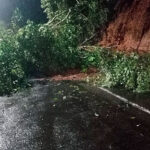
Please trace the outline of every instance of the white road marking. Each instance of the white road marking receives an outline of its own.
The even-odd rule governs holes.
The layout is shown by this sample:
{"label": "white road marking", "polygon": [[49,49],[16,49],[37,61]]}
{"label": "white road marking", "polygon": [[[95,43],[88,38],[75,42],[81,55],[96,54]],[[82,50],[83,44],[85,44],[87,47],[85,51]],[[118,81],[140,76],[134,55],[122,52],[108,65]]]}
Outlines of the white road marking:
{"label": "white road marking", "polygon": [[117,98],[121,101],[134,107],[150,115],[150,110],[135,103],[130,101],[127,99],[112,92],[107,89],[100,87],[98,88],[105,92]]}

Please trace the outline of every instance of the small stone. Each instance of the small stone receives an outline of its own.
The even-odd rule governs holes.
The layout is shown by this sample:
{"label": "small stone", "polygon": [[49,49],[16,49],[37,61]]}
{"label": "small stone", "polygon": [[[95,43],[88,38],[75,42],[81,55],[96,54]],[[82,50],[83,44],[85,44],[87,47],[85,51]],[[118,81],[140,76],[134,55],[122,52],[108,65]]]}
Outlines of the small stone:
{"label": "small stone", "polygon": [[111,150],[112,148],[111,144],[110,146],[109,144],[109,149]]}
{"label": "small stone", "polygon": [[63,96],[63,100],[66,100],[67,97],[65,96]]}
{"label": "small stone", "polygon": [[138,127],[142,124],[137,124],[139,125],[135,125]]}
{"label": "small stone", "polygon": [[99,117],[99,114],[97,113],[93,114],[97,117]]}
{"label": "small stone", "polygon": [[131,117],[132,121],[133,120],[137,117]]}

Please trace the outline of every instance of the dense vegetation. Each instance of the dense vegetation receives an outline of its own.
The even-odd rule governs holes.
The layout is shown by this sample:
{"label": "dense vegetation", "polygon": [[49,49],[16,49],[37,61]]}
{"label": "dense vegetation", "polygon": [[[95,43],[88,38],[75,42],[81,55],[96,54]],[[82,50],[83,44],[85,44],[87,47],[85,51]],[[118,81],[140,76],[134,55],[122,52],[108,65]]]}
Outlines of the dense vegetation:
{"label": "dense vegetation", "polygon": [[115,50],[102,48],[98,47],[94,47],[94,51],[92,55],[89,53],[88,55],[90,58],[93,57],[92,62],[96,64],[96,65],[101,71],[100,77],[96,80],[96,82],[106,87],[120,87],[128,89],[126,90],[131,90],[140,93],[149,92],[150,90],[150,55],[148,54],[142,54],[140,55],[136,53],[125,54],[124,52],[120,52]]}
{"label": "dense vegetation", "polygon": [[23,8],[23,1],[20,2],[16,0],[18,8],[15,8],[9,23],[6,27],[1,26],[0,35],[1,35],[0,48],[1,73],[0,82],[0,93],[10,93],[11,91],[19,89],[22,84],[26,82],[26,78],[34,75],[41,74],[46,75],[53,74],[58,72],[63,71],[69,68],[74,68],[84,66],[79,48],[83,44],[87,42],[89,37],[93,37],[96,32],[96,29],[103,25],[107,19],[107,9],[106,5],[103,0],[94,0],[89,1],[85,0],[79,1],[73,0],[75,1],[43,0],[41,1],[42,7],[44,11],[47,15],[48,21],[45,23],[38,23],[33,19],[31,19],[31,15],[28,15],[31,20],[26,22],[27,18],[25,14],[28,2]]}
{"label": "dense vegetation", "polygon": [[[92,44],[96,37],[96,33],[102,29],[110,16],[108,12],[109,8],[114,5],[114,0],[71,0],[40,0],[33,11],[32,7],[29,9],[29,2],[24,5],[23,1],[16,1],[15,7],[10,20],[6,27],[1,24],[0,31],[0,94],[8,94],[21,88],[27,86],[27,78],[40,74],[45,75],[49,75],[67,70],[71,68],[80,68],[84,70],[89,67],[92,66],[99,68],[105,74],[103,82],[103,85],[111,87],[112,86],[121,86],[131,90],[135,90],[139,92],[150,91],[149,75],[150,76],[149,70],[150,66],[149,64],[150,60],[150,56],[140,56],[136,54],[132,54],[128,55],[106,49],[96,48],[91,52],[85,51],[84,46],[88,44]],[[40,3],[47,16],[45,20],[45,15],[41,12]],[[40,17],[36,16],[37,10],[40,10]],[[31,5],[36,1],[32,0]],[[28,14],[26,14],[28,8]]]}

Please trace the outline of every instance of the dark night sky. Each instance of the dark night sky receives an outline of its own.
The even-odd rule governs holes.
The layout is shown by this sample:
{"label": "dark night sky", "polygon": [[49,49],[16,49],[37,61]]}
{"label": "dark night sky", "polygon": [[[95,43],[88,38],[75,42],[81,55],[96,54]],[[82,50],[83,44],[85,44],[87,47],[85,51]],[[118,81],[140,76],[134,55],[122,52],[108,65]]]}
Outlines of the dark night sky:
{"label": "dark night sky", "polygon": [[21,9],[22,15],[26,18],[24,19],[28,19],[39,22],[45,20],[46,16],[43,12],[40,6],[40,0],[0,0],[0,20],[2,20],[6,22],[9,22],[11,18],[12,14],[16,7],[19,7],[20,11]]}
{"label": "dark night sky", "polygon": [[15,7],[15,5],[14,0],[0,0],[0,20],[8,21],[10,18],[13,11]]}

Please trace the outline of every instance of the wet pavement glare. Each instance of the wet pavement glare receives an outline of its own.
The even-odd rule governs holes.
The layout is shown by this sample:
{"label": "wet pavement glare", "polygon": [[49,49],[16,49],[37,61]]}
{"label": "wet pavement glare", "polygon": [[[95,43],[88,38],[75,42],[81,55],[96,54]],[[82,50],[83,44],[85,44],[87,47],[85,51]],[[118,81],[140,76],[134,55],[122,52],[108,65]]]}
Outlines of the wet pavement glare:
{"label": "wet pavement glare", "polygon": [[130,106],[112,98],[111,96],[107,95],[95,87],[91,87],[86,84],[81,82],[63,81],[56,82],[48,81],[34,82],[33,87],[9,97],[0,97],[0,150],[150,150],[150,116]]}

